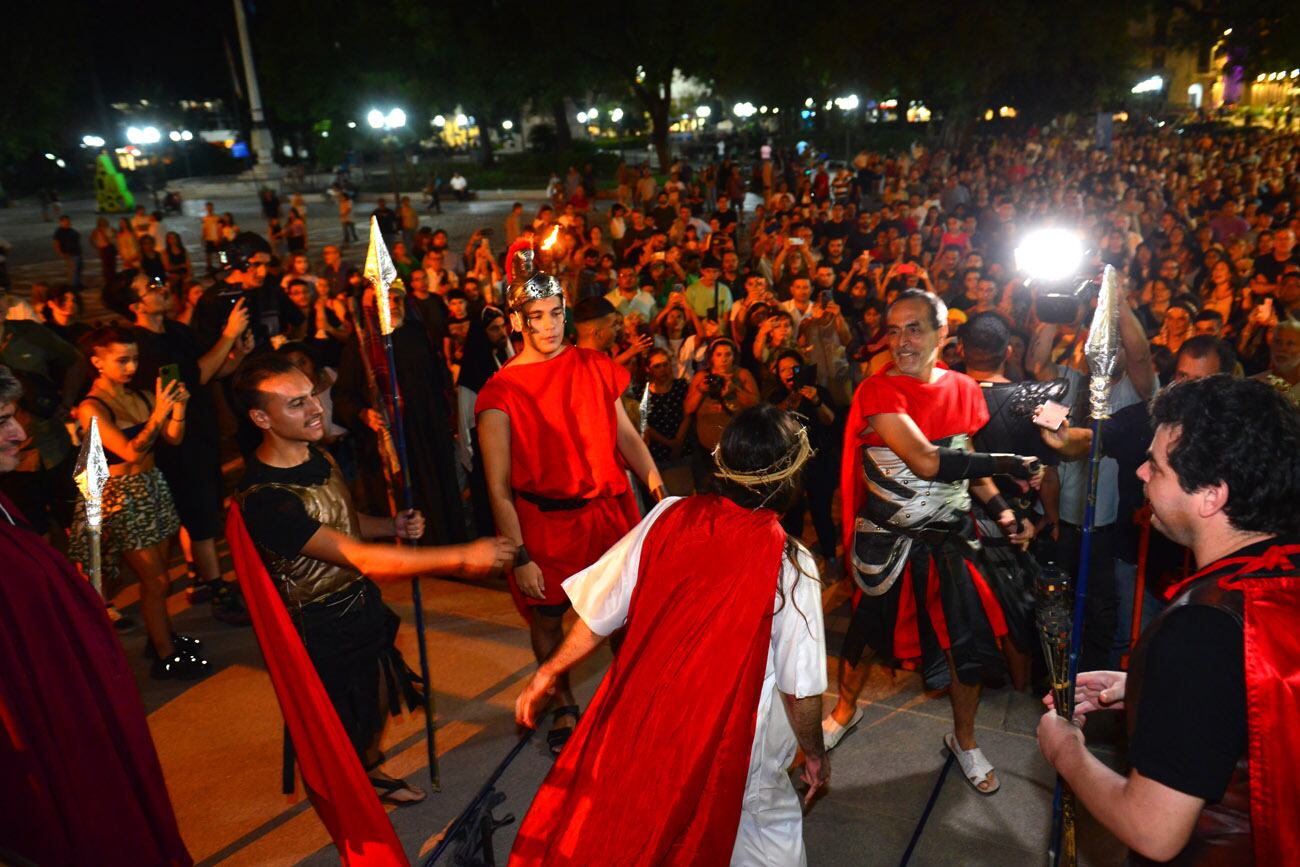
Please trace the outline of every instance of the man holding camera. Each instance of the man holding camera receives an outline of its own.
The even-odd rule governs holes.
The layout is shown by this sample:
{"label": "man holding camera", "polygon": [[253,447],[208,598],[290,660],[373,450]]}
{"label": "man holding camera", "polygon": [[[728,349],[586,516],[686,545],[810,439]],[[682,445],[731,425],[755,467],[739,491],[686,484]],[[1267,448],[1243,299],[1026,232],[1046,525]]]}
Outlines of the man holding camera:
{"label": "man holding camera", "polygon": [[[1109,667],[1118,621],[1119,596],[1116,585],[1115,536],[1120,517],[1120,491],[1117,460],[1103,456],[1096,488],[1096,512],[1085,614],[1081,664],[1086,667]],[[1056,311],[1041,296],[1035,304],[1041,323],[1026,352],[1026,370],[1038,380],[1069,379],[1069,390],[1063,403],[1073,408],[1072,427],[1086,427],[1088,379],[1087,363],[1081,351],[1057,364],[1050,360],[1059,324],[1072,313],[1076,322],[1087,308],[1073,301]],[[1109,414],[1113,415],[1129,406],[1149,400],[1159,386],[1146,335],[1131,306],[1119,303],[1120,355],[1110,389]],[[1057,541],[1058,563],[1068,574],[1077,574],[1088,478],[1088,460],[1067,460],[1060,465],[1060,525],[1052,534]],[[1075,345],[1082,346],[1086,339],[1086,328],[1076,334]]]}

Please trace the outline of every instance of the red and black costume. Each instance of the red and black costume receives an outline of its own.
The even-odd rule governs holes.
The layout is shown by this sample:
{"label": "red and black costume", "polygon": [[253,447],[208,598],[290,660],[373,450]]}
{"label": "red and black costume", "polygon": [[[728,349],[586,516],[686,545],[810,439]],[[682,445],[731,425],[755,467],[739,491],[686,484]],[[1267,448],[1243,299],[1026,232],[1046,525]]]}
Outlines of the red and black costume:
{"label": "red and black costume", "polygon": [[[1300,729],[1300,536],[1258,542],[1217,561],[1168,591],[1171,603],[1144,632],[1132,655],[1125,694],[1130,736],[1130,765],[1145,777],[1206,801],[1187,847],[1169,863],[1184,865],[1268,865],[1293,863],[1300,848]],[[1134,864],[1151,863],[1134,853],[1130,857]]]}
{"label": "red and black costume", "polygon": [[[951,651],[959,680],[970,685],[1005,670],[998,640],[1008,633],[1009,623],[1032,628],[1031,598],[985,574],[977,566],[981,548],[970,512],[971,502],[965,477],[948,481],[922,479],[870,428],[870,417],[883,414],[906,414],[916,423],[924,437],[952,455],[964,455],[973,435],[988,423],[988,410],[978,385],[967,376],[947,370],[933,383],[895,373],[892,364],[863,382],[854,396],[846,428],[842,475],[845,559],[861,591],[840,657],[855,666],[867,647],[899,665],[919,668],[931,689],[948,685],[950,678],[944,651]],[[1033,635],[1017,636],[1017,644],[1028,647]],[[989,464],[991,455],[976,455]]]}
{"label": "red and black costume", "polygon": [[549,360],[530,364],[509,363],[485,383],[477,398],[476,414],[498,409],[510,418],[511,483],[524,546],[541,571],[546,591],[543,600],[522,595],[511,573],[510,586],[517,607],[528,618],[530,607],[568,605],[560,582],[590,565],[637,523],[640,517],[625,467],[618,454],[616,401],[629,382],[629,372],[602,353],[571,346]]}

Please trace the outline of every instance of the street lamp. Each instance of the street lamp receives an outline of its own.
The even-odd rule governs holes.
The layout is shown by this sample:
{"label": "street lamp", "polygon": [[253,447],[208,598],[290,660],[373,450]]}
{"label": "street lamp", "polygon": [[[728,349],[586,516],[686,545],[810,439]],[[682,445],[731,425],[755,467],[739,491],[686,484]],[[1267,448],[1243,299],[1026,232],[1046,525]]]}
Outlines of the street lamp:
{"label": "street lamp", "polygon": [[[127,128],[127,138],[130,143],[141,147],[155,144],[161,140],[161,133],[156,127],[152,126],[141,127],[131,126]],[[153,197],[155,210],[161,209],[158,193],[156,158],[156,154],[151,154],[149,161],[150,168],[149,179],[150,191]]]}
{"label": "street lamp", "polygon": [[83,135],[82,142],[85,147],[92,148],[101,148],[106,144],[106,140],[102,137],[93,134]]}
{"label": "street lamp", "polygon": [[395,155],[393,146],[396,140],[395,131],[405,126],[406,122],[406,113],[401,108],[393,107],[386,113],[376,108],[371,109],[367,115],[367,122],[373,129],[385,131],[388,135],[384,136],[383,141],[389,161],[390,173],[393,185],[394,207],[400,207],[400,194]]}
{"label": "street lamp", "polygon": [[615,107],[610,114],[610,120],[615,123],[619,123],[624,117],[624,113],[621,107]]}

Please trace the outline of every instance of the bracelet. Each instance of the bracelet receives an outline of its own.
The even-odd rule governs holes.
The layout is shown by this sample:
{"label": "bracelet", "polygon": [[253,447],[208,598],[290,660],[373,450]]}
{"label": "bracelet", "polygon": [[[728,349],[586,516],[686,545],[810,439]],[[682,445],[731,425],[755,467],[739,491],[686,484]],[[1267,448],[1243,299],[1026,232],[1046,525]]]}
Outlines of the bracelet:
{"label": "bracelet", "polygon": [[983,504],[986,511],[990,516],[996,520],[999,515],[1005,511],[1015,512],[999,492],[992,497]]}
{"label": "bracelet", "polygon": [[517,568],[529,564],[532,560],[524,544],[521,543],[518,545],[513,567]]}

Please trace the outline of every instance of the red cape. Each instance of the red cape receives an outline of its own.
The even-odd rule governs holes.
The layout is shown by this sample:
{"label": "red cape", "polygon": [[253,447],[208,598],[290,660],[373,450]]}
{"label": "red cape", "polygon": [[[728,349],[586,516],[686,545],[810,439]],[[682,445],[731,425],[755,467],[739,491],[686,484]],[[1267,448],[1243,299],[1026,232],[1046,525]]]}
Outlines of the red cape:
{"label": "red cape", "polygon": [[292,739],[298,764],[312,805],[334,841],[343,864],[352,867],[407,867],[409,862],[324,689],[295,627],[246,529],[239,506],[232,503],[225,529],[236,571],[273,685]]}
{"label": "red cape", "polygon": [[575,732],[543,784],[519,830],[510,865],[724,865],[729,862],[737,834],[771,632],[771,622],[785,536],[773,511],[748,511],[718,496],[695,496],[670,507],[656,522],[644,540],[638,581],[631,600],[625,641]]}
{"label": "red cape", "polygon": [[1248,724],[1248,750],[1251,799],[1251,825],[1256,864],[1268,865],[1292,863],[1292,856],[1300,850],[1300,733],[1297,723],[1300,718],[1300,545],[1276,545],[1258,557],[1243,557],[1217,561],[1165,593],[1168,600],[1201,576],[1229,565],[1239,567],[1218,580],[1221,587],[1242,592],[1244,599],[1244,649]]}
{"label": "red cape", "polygon": [[[867,495],[863,475],[860,449],[865,445],[882,445],[879,436],[867,430],[870,416],[885,413],[901,413],[909,415],[927,439],[932,441],[962,433],[973,434],[988,423],[988,409],[978,385],[966,375],[951,371],[934,383],[925,383],[906,375],[889,375],[895,364],[891,362],[862,382],[854,394],[845,428],[841,470],[841,515],[846,574],[852,575],[850,554],[853,550],[856,519]],[[935,367],[948,370],[941,361]]]}
{"label": "red cape", "polygon": [[[14,853],[40,865],[189,865],[193,863],[179,833],[134,678],[98,595],[63,556],[32,530],[12,525],[0,515],[0,706],[0,853]],[[0,494],[4,508],[22,524],[20,512]]]}

